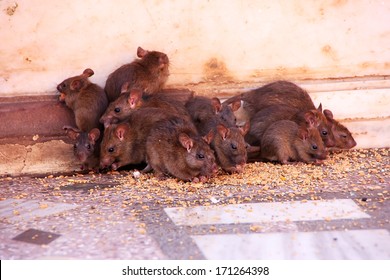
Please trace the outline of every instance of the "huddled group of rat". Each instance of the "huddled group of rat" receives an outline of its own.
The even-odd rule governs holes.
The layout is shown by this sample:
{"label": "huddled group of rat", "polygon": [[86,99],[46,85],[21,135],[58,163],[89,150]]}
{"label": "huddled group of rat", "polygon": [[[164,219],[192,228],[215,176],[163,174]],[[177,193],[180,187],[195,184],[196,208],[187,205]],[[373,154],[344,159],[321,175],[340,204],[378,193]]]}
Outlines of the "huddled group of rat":
{"label": "huddled group of rat", "polygon": [[[232,97],[221,103],[219,99],[196,95],[191,91],[164,88],[169,75],[169,60],[166,54],[156,51],[148,51],[138,46],[137,59],[118,68],[108,76],[104,89],[96,84],[90,82],[88,78],[94,74],[93,70],[87,69],[80,75],[69,78],[60,83],[56,88],[60,93],[59,100],[65,103],[74,113],[77,128],[69,126],[64,127],[65,132],[74,142],[74,153],[84,169],[104,170],[111,169],[115,170],[123,166],[142,164],[146,165],[142,172],[153,171],[158,178],[173,176],[185,181],[204,182],[218,171],[219,167],[228,173],[241,172],[248,161],[276,161],[284,164],[296,161],[318,164],[327,158],[327,150],[331,148],[349,149],[357,145],[348,129],[335,120],[330,110],[323,110],[321,105],[316,108],[307,92],[292,82],[284,81],[277,81]],[[245,125],[237,126],[235,113],[242,105],[249,118]]]}

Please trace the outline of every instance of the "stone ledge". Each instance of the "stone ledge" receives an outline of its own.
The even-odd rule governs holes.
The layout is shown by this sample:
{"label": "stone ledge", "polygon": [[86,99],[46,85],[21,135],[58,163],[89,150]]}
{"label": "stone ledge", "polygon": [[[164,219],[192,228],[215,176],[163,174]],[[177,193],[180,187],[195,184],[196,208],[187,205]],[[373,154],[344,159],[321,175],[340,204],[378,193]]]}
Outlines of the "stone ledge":
{"label": "stone ledge", "polygon": [[75,160],[73,153],[72,145],[68,144],[61,140],[51,140],[46,142],[33,144],[34,145],[8,144],[0,145],[0,176],[6,176],[10,175],[13,176],[27,174],[43,174],[64,172],[65,173],[79,170],[79,166]]}

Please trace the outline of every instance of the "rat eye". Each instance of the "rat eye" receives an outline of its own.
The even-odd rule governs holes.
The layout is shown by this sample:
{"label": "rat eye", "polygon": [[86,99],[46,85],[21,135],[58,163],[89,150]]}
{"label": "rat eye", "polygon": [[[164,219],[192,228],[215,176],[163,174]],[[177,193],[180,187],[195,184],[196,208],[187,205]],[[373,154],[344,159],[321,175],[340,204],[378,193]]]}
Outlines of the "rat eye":
{"label": "rat eye", "polygon": [[323,136],[327,136],[328,134],[329,133],[325,130],[324,130],[321,132]]}
{"label": "rat eye", "polygon": [[117,113],[118,113],[122,110],[118,107],[117,107],[113,110]]}
{"label": "rat eye", "polygon": [[196,155],[197,159],[204,159],[204,155],[199,153],[197,154]]}
{"label": "rat eye", "polygon": [[231,148],[235,150],[237,149],[237,145],[235,143],[231,143]]}
{"label": "rat eye", "polygon": [[341,134],[343,135],[339,135],[343,138],[346,139],[347,137],[347,135],[345,134]]}
{"label": "rat eye", "polygon": [[313,150],[317,150],[318,148],[319,147],[315,144],[313,144],[312,147]]}
{"label": "rat eye", "polygon": [[113,153],[115,149],[112,147],[108,149],[109,154],[110,153]]}
{"label": "rat eye", "polygon": [[91,149],[91,145],[89,143],[87,146],[88,151],[89,150]]}

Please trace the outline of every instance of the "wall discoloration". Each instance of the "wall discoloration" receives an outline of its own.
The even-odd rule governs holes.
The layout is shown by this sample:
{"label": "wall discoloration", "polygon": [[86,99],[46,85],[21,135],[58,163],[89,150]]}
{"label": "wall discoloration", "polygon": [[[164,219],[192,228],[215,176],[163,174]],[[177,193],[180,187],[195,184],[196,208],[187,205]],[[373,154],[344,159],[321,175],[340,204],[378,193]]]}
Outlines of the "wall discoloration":
{"label": "wall discoloration", "polygon": [[338,61],[338,56],[336,51],[329,45],[326,45],[322,47],[321,51],[325,56],[330,58],[330,59],[334,61]]}
{"label": "wall discoloration", "polygon": [[[222,78],[233,78],[239,82],[255,81],[253,74],[259,71],[265,80],[304,69],[293,76],[299,79],[334,78],[373,75],[390,75],[390,70],[382,65],[390,59],[390,51],[387,47],[390,43],[388,15],[390,11],[390,2],[375,1],[368,4],[364,1],[314,1],[309,5],[304,0],[284,1],[259,1],[243,2],[238,0],[228,1],[168,1],[156,2],[152,0],[116,1],[114,6],[110,1],[100,1],[98,6],[91,0],[81,1],[20,0],[16,1],[4,0],[0,2],[0,10],[4,13],[0,20],[2,40],[8,43],[0,45],[0,96],[10,96],[53,92],[56,84],[70,75],[88,67],[95,70],[94,82],[103,87],[108,75],[119,66],[134,59],[137,46],[166,52],[172,62],[168,84],[183,85],[210,80],[214,74],[205,75],[205,65],[212,57],[222,61],[230,72]],[[8,7],[13,7],[14,3],[19,4],[12,17],[5,14]],[[364,61],[371,61],[369,67],[359,67]],[[371,19],[375,13],[375,22]]]}
{"label": "wall discoloration", "polygon": [[224,62],[216,58],[210,58],[204,65],[204,80],[207,81],[217,82],[230,81],[234,81],[234,80],[231,75]]}
{"label": "wall discoloration", "polygon": [[19,6],[17,2],[14,2],[14,3],[6,8],[5,11],[8,16],[13,16],[15,13],[18,7]]}

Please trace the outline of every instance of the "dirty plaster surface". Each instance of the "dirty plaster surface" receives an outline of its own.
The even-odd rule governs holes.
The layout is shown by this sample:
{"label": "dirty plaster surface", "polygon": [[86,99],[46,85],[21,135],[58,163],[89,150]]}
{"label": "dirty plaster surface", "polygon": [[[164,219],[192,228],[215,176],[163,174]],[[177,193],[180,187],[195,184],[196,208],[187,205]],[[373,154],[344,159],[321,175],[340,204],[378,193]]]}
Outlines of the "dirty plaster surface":
{"label": "dirty plaster surface", "polygon": [[[249,163],[242,174],[226,174],[222,172],[204,184],[184,183],[171,178],[160,182],[152,174],[139,174],[130,169],[117,172],[42,176],[0,177],[0,259],[222,259],[225,255],[229,258],[260,259],[303,259],[390,259],[390,203],[389,199],[390,183],[390,148],[346,151],[332,154],[323,165],[317,166],[304,164],[282,165],[270,163]],[[261,245],[266,240],[274,248],[260,254],[250,249]]]}

